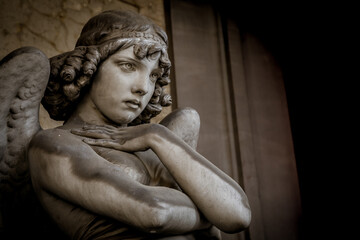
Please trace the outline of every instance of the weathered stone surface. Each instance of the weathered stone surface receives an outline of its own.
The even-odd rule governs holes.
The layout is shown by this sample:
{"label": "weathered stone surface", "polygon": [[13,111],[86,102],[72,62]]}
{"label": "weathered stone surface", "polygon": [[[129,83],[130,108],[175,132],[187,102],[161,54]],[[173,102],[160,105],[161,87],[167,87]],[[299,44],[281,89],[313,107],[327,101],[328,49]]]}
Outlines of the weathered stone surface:
{"label": "weathered stone surface", "polygon": [[25,45],[30,45],[39,48],[49,57],[51,57],[66,51],[72,50],[83,26],[89,18],[105,10],[116,9],[125,9],[138,12],[154,20],[154,22],[165,29],[163,2],[162,0],[126,0],[121,1],[117,0],[56,0],[52,1],[42,0],[14,0],[12,1],[0,0],[0,41],[2,45],[0,52],[0,58],[2,58],[11,51]]}

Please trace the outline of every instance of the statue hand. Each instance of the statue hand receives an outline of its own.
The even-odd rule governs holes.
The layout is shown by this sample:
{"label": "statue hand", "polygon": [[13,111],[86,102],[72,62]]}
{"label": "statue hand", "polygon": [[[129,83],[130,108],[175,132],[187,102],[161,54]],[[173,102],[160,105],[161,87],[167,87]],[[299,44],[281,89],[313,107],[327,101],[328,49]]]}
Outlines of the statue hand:
{"label": "statue hand", "polygon": [[71,133],[84,137],[84,142],[90,145],[94,146],[98,146],[115,149],[123,151],[133,152],[138,151],[144,151],[149,149],[149,140],[151,139],[150,135],[155,132],[158,124],[143,124],[138,126],[126,127],[115,127],[107,125],[87,125],[80,129],[72,129]]}

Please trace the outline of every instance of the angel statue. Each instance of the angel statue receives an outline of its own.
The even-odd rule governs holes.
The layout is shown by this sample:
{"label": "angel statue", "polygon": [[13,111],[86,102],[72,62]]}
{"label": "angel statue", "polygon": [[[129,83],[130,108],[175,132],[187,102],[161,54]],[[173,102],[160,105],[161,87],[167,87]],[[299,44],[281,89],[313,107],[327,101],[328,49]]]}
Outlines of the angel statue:
{"label": "angel statue", "polygon": [[[160,113],[163,107],[171,105],[171,98],[163,89],[170,81],[169,74],[171,65],[167,52],[167,35],[161,28],[145,17],[129,11],[105,11],[90,19],[83,28],[74,50],[48,59],[40,50],[30,47],[19,48],[0,61],[1,139],[0,179],[1,195],[1,239],[14,239],[18,236],[34,236],[39,239],[221,239],[221,232],[236,233],[245,229],[250,225],[251,213],[247,197],[240,185],[196,151],[200,122],[198,113],[193,108],[183,108],[175,110],[158,123],[154,123],[149,120]],[[38,115],[40,103],[45,107],[52,119],[65,121],[62,126],[45,130],[40,127]]]}

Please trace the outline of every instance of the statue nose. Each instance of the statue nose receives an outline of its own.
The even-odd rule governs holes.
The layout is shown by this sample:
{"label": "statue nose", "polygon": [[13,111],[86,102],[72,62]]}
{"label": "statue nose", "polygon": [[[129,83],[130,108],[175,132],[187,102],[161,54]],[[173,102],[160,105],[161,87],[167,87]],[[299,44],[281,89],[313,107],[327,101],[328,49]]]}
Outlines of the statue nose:
{"label": "statue nose", "polygon": [[136,90],[133,90],[133,93],[137,94],[141,96],[143,96],[147,94],[149,92],[147,90],[141,89],[140,88]]}
{"label": "statue nose", "polygon": [[137,94],[141,96],[146,95],[148,92],[148,85],[146,77],[138,77],[138,78],[134,80],[132,88],[132,93]]}

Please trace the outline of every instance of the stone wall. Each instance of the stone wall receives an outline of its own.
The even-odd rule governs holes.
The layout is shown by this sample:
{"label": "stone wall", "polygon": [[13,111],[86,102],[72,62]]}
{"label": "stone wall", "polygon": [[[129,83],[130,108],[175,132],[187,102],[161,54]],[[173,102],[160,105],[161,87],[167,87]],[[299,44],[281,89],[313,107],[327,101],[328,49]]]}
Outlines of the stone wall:
{"label": "stone wall", "polygon": [[[43,51],[49,58],[64,52],[73,50],[74,46],[83,26],[89,18],[105,10],[118,9],[125,9],[138,12],[150,18],[165,30],[165,24],[163,0],[50,0],[0,0],[0,59],[19,47],[28,46],[36,47]],[[48,128],[62,124],[49,118],[47,112],[41,107],[40,114],[40,122],[43,128]],[[154,120],[160,119],[168,113],[171,109],[164,109],[163,113]]]}

